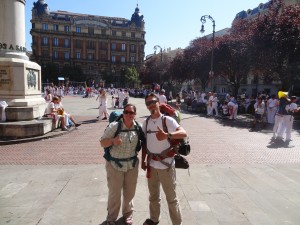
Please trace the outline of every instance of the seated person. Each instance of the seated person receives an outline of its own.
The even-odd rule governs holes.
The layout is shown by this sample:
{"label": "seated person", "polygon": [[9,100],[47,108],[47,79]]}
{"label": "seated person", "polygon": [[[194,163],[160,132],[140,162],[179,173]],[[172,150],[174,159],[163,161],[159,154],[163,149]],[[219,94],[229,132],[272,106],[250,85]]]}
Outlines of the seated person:
{"label": "seated person", "polygon": [[257,122],[258,121],[262,122],[263,120],[263,116],[265,113],[265,104],[263,100],[262,101],[262,97],[259,97],[258,96],[257,101],[254,105],[255,112],[255,116],[253,122],[253,128],[254,128]]}
{"label": "seated person", "polygon": [[58,119],[61,123],[62,131],[68,131],[68,130],[65,124],[65,119],[63,115],[62,110],[63,109],[59,108],[59,98],[56,96],[55,95],[52,99],[52,101],[48,103],[48,105],[45,111],[45,116],[53,118],[54,124]]}
{"label": "seated person", "polygon": [[67,127],[70,127],[71,125],[69,121],[73,121],[72,122],[75,126],[76,127],[80,126],[81,124],[75,122],[75,121],[72,115],[68,113],[65,111],[61,102],[61,98],[59,96],[58,98],[58,108],[63,110],[63,114],[65,118],[65,123]]}

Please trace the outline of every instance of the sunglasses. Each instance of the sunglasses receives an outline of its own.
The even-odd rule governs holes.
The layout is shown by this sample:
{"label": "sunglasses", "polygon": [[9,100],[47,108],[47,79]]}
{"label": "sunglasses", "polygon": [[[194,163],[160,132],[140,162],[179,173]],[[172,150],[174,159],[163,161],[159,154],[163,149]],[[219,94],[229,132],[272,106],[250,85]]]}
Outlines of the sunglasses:
{"label": "sunglasses", "polygon": [[122,112],[127,115],[127,114],[132,115],[134,115],[137,114],[133,111],[129,111],[126,110]]}
{"label": "sunglasses", "polygon": [[151,101],[147,101],[145,102],[146,106],[151,106],[149,105],[155,104],[159,101],[157,100],[149,100]]}

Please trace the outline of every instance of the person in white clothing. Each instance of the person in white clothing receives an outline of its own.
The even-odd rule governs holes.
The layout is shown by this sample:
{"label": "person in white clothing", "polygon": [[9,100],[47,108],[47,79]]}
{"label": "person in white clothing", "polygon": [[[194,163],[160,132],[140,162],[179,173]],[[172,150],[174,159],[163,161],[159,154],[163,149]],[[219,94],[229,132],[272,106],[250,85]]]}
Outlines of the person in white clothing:
{"label": "person in white clothing", "polygon": [[125,98],[125,95],[122,89],[120,89],[118,94],[119,100],[119,106],[117,107],[122,108],[123,108],[123,102]]}
{"label": "person in white clothing", "polygon": [[218,101],[217,93],[215,93],[213,94],[212,103],[212,110],[211,108],[212,113],[211,113],[212,115],[214,110],[215,112],[215,116],[218,116],[218,105],[219,99]]}
{"label": "person in white clothing", "polygon": [[167,99],[165,95],[165,91],[163,88],[159,93],[158,99],[159,97],[159,102],[160,104],[163,103],[167,104]]}
{"label": "person in white clothing", "polygon": [[286,137],[286,142],[292,141],[291,140],[291,133],[293,125],[294,117],[294,113],[298,112],[300,111],[300,107],[297,106],[296,101],[297,103],[297,98],[296,96],[292,96],[291,99],[291,103],[288,105],[286,107],[287,112],[290,114],[289,117],[288,121],[287,119]]}
{"label": "person in white clothing", "polygon": [[[159,108],[159,102],[158,97],[153,93],[151,93],[146,96],[145,101],[147,108],[150,112],[150,116],[143,122],[143,130],[146,135],[146,148],[142,148],[142,161],[141,166],[143,170],[147,170],[147,175],[149,194],[149,201],[150,217],[142,225],[149,225],[158,224],[160,220],[161,202],[161,192],[160,194],[161,186],[165,194],[169,210],[169,214],[173,225],[182,225],[182,217],[179,202],[176,191],[176,175],[174,158],[175,154],[174,150],[170,147],[170,141],[173,139],[181,139],[186,137],[187,135],[186,131],[171,117],[165,116],[162,115]],[[165,155],[161,153],[167,151]],[[147,162],[146,159],[146,154],[147,156]]]}
{"label": "person in white clothing", "polygon": [[261,97],[258,97],[257,100],[258,101],[254,104],[255,114],[253,122],[253,127],[252,127],[253,129],[256,125],[257,121],[261,121],[262,123],[263,119],[263,115],[265,114],[265,104]]}
{"label": "person in white clothing", "polygon": [[207,116],[209,116],[213,115],[212,105],[213,95],[210,91],[208,94],[208,100],[206,104],[207,104]]}
{"label": "person in white clothing", "polygon": [[271,97],[267,102],[267,117],[268,123],[273,124],[274,124],[275,120],[275,114],[276,114],[279,103],[277,99],[276,100],[275,95],[271,95]]}
{"label": "person in white clothing", "polygon": [[106,120],[107,119],[109,115],[108,116],[107,105],[107,100],[106,91],[104,90],[100,90],[98,97],[97,95],[96,102],[99,98],[99,116],[98,114],[97,119],[101,119],[102,115],[103,114],[104,114],[104,118],[103,116],[102,120]]}

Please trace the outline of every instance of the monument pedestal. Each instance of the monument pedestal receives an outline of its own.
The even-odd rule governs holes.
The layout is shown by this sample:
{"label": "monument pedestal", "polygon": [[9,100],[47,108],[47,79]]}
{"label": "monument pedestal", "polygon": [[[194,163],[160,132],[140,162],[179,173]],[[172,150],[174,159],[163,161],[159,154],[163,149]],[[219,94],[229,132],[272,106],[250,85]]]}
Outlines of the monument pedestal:
{"label": "monument pedestal", "polygon": [[48,106],[42,96],[41,77],[41,69],[38,64],[27,60],[16,58],[0,58],[0,100],[7,102],[8,106],[5,110],[6,116],[6,122],[0,123],[0,136],[5,137],[23,138],[43,135],[51,130],[48,120],[37,120],[44,115],[45,108]]}

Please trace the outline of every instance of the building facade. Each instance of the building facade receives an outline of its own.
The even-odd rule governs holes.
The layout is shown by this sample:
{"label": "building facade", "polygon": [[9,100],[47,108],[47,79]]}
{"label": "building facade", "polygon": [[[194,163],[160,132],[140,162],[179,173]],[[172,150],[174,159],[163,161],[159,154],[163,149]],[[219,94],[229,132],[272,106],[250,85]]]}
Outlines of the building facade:
{"label": "building facade", "polygon": [[[44,0],[38,0],[34,5],[32,12],[32,27],[31,31],[32,39],[32,53],[31,60],[37,62],[42,67],[50,63],[55,64],[61,72],[65,66],[79,66],[83,72],[84,79],[88,81],[93,80],[97,83],[109,78],[106,85],[120,86],[122,76],[127,67],[134,66],[138,72],[144,63],[144,47],[146,43],[145,38],[144,19],[137,6],[130,20],[123,18],[99,16],[68,12],[66,11],[49,11],[48,6]],[[68,78],[68,74],[59,74],[58,76]]]}

